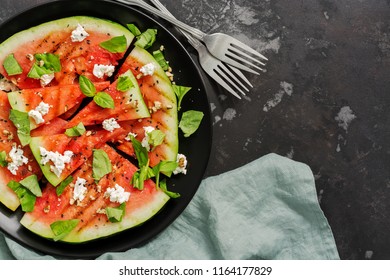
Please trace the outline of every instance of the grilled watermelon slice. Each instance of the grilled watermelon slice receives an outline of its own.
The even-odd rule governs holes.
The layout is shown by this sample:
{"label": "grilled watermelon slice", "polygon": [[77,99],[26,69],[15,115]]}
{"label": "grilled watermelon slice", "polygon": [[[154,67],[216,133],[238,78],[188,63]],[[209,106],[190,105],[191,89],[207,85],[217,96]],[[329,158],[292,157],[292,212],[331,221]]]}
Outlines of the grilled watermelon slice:
{"label": "grilled watermelon slice", "polygon": [[[93,101],[81,110],[74,118],[70,120],[67,126],[68,128],[76,125],[81,122],[86,126],[90,125],[101,124],[106,119],[114,118],[119,121],[138,119],[144,118],[150,116],[148,108],[146,106],[137,83],[137,81],[131,71],[128,71],[119,76],[119,77],[105,92],[109,94],[114,101],[114,109],[107,108],[103,109],[100,107]],[[117,89],[118,82],[120,78],[127,79],[131,82],[132,86],[127,90],[122,91]]]}
{"label": "grilled watermelon slice", "polygon": [[[42,116],[44,122],[38,123],[30,116],[30,129],[32,130],[48,122],[72,109],[72,108],[81,104],[82,100],[86,97],[82,92],[78,84],[73,85],[66,85],[32,89],[26,89],[8,93],[8,98],[12,108],[24,112],[29,112],[36,109],[38,105],[43,102],[51,107],[46,114]],[[100,91],[110,86],[108,81],[104,82],[95,83],[96,89]]]}
{"label": "grilled watermelon slice", "polygon": [[[60,241],[72,243],[80,243],[111,235],[141,224],[149,219],[154,215],[165,205],[169,198],[166,194],[156,187],[153,181],[149,180],[145,181],[145,186],[142,191],[134,188],[131,184],[131,177],[137,169],[132,163],[121,156],[113,149],[106,144],[102,148],[107,154],[112,164],[112,172],[101,179],[97,184],[92,176],[92,163],[91,159],[72,175],[74,180],[73,185],[79,177],[86,180],[87,192],[84,199],[79,203],[72,203],[73,189],[70,184],[59,197],[57,196],[55,188],[49,184],[43,191],[42,197],[37,198],[36,204],[33,212],[26,213],[21,220],[21,224],[31,231],[45,238],[54,239],[55,236],[50,226],[53,222],[71,220],[78,220],[77,226]],[[124,216],[121,222],[110,222],[104,212],[107,207],[119,207],[119,202],[112,202],[104,194],[108,188],[113,188],[117,184],[122,186],[126,192],[130,193],[129,199],[126,203]]]}
{"label": "grilled watermelon slice", "polygon": [[21,180],[31,175],[36,174],[39,179],[42,174],[38,165],[33,158],[30,148],[28,146],[20,147],[20,143],[17,137],[17,131],[15,126],[9,120],[9,113],[11,108],[8,102],[7,93],[0,91],[0,152],[5,152],[9,159],[9,153],[14,145],[23,150],[23,156],[28,159],[28,163],[21,165],[17,170],[15,175],[11,173],[7,166],[0,166],[0,202],[4,204],[8,208],[14,212],[20,204],[19,199],[13,190],[6,185],[12,180],[19,182]]}
{"label": "grilled watermelon slice", "polygon": [[[158,164],[161,160],[176,161],[179,143],[178,136],[178,127],[177,104],[176,96],[173,90],[171,82],[165,72],[151,54],[147,51],[139,47],[135,47],[127,58],[119,71],[121,73],[131,70],[135,77],[138,77],[138,83],[142,94],[151,114],[150,118],[146,118],[141,121],[130,121],[120,124],[126,131],[125,137],[122,137],[119,142],[117,148],[128,154],[133,156],[133,150],[131,142],[124,140],[129,132],[137,134],[137,139],[140,140],[144,137],[144,127],[151,126],[162,131],[165,135],[164,142],[149,153],[150,162],[151,166]],[[155,70],[153,75],[143,75],[140,71],[141,67],[150,63],[153,63]]]}
{"label": "grilled watermelon slice", "polygon": [[[55,186],[59,184],[75,170],[83,164],[87,162],[88,158],[92,155],[93,148],[98,148],[105,144],[109,139],[114,138],[123,133],[123,129],[117,129],[111,132],[105,130],[95,131],[90,133],[86,133],[77,137],[70,137],[64,134],[59,134],[47,136],[32,137],[30,144],[31,150],[36,160],[40,165],[42,171],[48,182]],[[72,152],[71,161],[65,164],[65,167],[62,171],[55,174],[52,160],[44,164],[41,164],[43,158],[41,152],[42,147],[49,152],[57,152],[62,156],[66,155],[66,151]]]}
{"label": "grilled watermelon slice", "polygon": [[[8,79],[13,81],[20,89],[33,88],[39,88],[41,83],[40,79],[27,77],[36,60],[32,57],[36,54],[47,53],[53,54],[58,56],[61,64],[61,71],[55,73],[55,78],[51,81],[50,85],[63,84],[71,84],[76,82],[78,75],[82,74],[94,81],[100,81],[108,79],[106,74],[101,78],[96,77],[93,73],[94,65],[96,64],[117,66],[118,62],[125,54],[125,50],[120,52],[112,52],[100,46],[101,43],[109,40],[115,37],[125,37],[127,48],[133,40],[134,36],[128,29],[121,25],[107,20],[84,16],[74,16],[48,22],[17,33],[2,43],[0,45],[0,73]],[[3,65],[7,57],[12,54],[22,69],[22,74],[8,75]],[[77,41],[73,42],[71,38],[73,31],[77,29],[78,25],[82,26],[89,36],[81,42]]]}

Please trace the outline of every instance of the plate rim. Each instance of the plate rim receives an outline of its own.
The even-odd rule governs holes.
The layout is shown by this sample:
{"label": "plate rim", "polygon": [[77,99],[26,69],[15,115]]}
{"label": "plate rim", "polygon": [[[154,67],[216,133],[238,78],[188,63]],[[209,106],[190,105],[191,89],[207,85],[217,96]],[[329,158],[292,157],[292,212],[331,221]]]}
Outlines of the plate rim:
{"label": "plate rim", "polygon": [[[194,197],[200,185],[208,166],[213,143],[213,133],[210,104],[207,92],[206,79],[198,64],[175,34],[168,28],[166,24],[161,23],[157,18],[154,18],[142,9],[109,0],[95,0],[94,2],[106,3],[103,5],[112,5],[126,9],[130,14],[135,13],[140,17],[145,18],[164,30],[165,33],[174,40],[186,57],[191,61],[191,65],[195,68],[197,76],[202,84],[196,86],[203,90],[206,99],[207,109],[206,115],[208,124],[207,128],[208,132],[209,143],[207,146],[207,153],[205,162],[201,171],[202,177],[193,189],[190,195],[191,199],[180,207],[176,213],[170,217],[168,222],[164,222],[163,226],[160,225],[152,236],[134,245],[125,245],[119,250],[100,250],[97,252],[63,252],[57,249],[50,250],[31,244],[4,230],[0,223],[0,229],[3,234],[14,241],[38,252],[43,253],[62,258],[79,258],[88,259],[95,258],[105,253],[110,253],[123,252],[132,248],[136,248],[144,245],[163,231],[173,223],[182,213]],[[26,14],[36,12],[43,7],[54,5],[67,5],[72,0],[56,0],[54,1],[47,1],[43,3],[34,5],[21,11],[4,21],[0,25],[0,30],[14,21]],[[0,214],[3,216],[7,214],[13,216],[23,215],[19,209],[14,212],[0,204]],[[66,245],[79,247],[106,239],[114,238],[118,235],[124,235],[129,229],[112,236],[105,237],[94,241],[81,244],[71,244],[63,243]],[[19,224],[19,230],[27,231],[32,237],[32,239],[39,239],[43,242],[48,242],[53,245],[57,244],[54,241],[48,240],[28,231]],[[91,2],[91,0],[82,0],[78,2]],[[7,40],[11,35],[1,41]],[[57,17],[58,19],[64,17]]]}

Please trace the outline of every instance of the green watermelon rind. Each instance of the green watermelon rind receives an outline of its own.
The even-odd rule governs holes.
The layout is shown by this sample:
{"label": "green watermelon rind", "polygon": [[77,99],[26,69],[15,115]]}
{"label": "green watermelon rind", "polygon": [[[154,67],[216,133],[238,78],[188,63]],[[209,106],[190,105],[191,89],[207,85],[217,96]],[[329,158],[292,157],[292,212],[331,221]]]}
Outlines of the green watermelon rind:
{"label": "green watermelon rind", "polygon": [[13,52],[22,45],[41,37],[45,34],[53,32],[72,31],[76,28],[78,24],[82,25],[86,30],[90,30],[102,33],[109,33],[112,37],[125,35],[127,42],[127,47],[129,47],[135,36],[125,27],[119,24],[109,20],[86,16],[72,16],[44,23],[19,32],[10,37],[0,44],[0,61],[3,62],[7,55]]}
{"label": "green watermelon rind", "polygon": [[9,182],[2,176],[0,176],[0,194],[1,192],[0,199],[2,204],[3,204],[9,209],[13,211],[14,211],[19,207],[20,203],[20,201],[18,197],[15,192],[11,191],[7,185]]}
{"label": "green watermelon rind", "polygon": [[[62,239],[61,242],[72,243],[82,243],[110,236],[131,228],[141,225],[147,221],[160,211],[170,198],[163,192],[160,189],[155,195],[152,201],[142,207],[130,213],[126,213],[122,221],[117,223],[108,223],[98,227],[89,227],[79,231],[74,230]],[[32,214],[26,213],[22,218],[20,222],[24,227],[42,237],[49,239],[54,239],[54,234],[51,229],[50,225],[34,218]]]}

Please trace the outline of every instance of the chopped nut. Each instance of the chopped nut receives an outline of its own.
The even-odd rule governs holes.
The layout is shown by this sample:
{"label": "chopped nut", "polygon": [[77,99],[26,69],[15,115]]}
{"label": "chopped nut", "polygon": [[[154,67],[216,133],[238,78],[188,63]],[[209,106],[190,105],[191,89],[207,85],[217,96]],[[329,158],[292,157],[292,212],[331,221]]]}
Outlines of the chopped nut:
{"label": "chopped nut", "polygon": [[34,57],[32,54],[27,54],[26,57],[28,60],[33,61]]}
{"label": "chopped nut", "polygon": [[91,136],[92,134],[92,132],[91,131],[87,131],[86,134],[86,136]]}
{"label": "chopped nut", "polygon": [[44,66],[45,62],[42,60],[39,61],[39,66],[42,67]]}
{"label": "chopped nut", "polygon": [[49,213],[50,209],[50,205],[46,205],[48,206],[45,206],[43,210],[44,212],[45,213]]}
{"label": "chopped nut", "polygon": [[165,50],[165,46],[163,45],[161,45],[159,49],[161,50],[159,51],[164,51]]}

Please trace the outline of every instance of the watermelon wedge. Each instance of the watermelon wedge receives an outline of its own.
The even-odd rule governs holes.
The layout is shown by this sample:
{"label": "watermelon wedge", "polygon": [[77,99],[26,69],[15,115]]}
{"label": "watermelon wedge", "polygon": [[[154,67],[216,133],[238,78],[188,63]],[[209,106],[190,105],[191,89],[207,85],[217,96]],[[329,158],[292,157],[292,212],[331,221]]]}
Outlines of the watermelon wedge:
{"label": "watermelon wedge", "polygon": [[[138,83],[146,104],[151,112],[151,116],[140,121],[130,121],[120,124],[126,131],[125,135],[119,140],[117,148],[128,154],[133,156],[133,149],[130,141],[126,141],[126,137],[130,132],[137,134],[137,139],[141,141],[145,134],[144,127],[151,126],[162,131],[165,135],[164,142],[153,150],[149,152],[150,164],[152,166],[158,164],[161,160],[176,161],[179,143],[178,138],[178,126],[177,105],[176,96],[173,90],[171,82],[161,67],[150,53],[140,47],[135,47],[127,58],[119,71],[120,74],[131,69],[134,76],[138,77]],[[155,69],[153,75],[143,75],[140,70],[144,65],[153,64]]]}
{"label": "watermelon wedge", "polygon": [[[82,92],[78,84],[73,85],[66,85],[32,89],[26,89],[8,93],[8,98],[12,108],[24,112],[28,112],[36,110],[39,105],[43,102],[49,106],[47,113],[41,115],[43,121],[38,121],[32,117],[30,117],[30,129],[32,130],[41,125],[48,122],[57,117],[65,113],[72,108],[81,104],[82,100],[86,97]],[[95,87],[100,91],[108,87],[110,82],[100,82],[95,84]]]}
{"label": "watermelon wedge", "polygon": [[9,154],[13,147],[17,147],[23,151],[23,156],[27,158],[28,162],[18,167],[14,175],[11,173],[7,166],[0,166],[0,202],[4,204],[8,208],[14,212],[20,204],[19,199],[13,190],[6,185],[12,180],[19,182],[21,180],[31,175],[36,174],[38,178],[42,176],[39,166],[33,158],[30,148],[28,146],[20,147],[20,143],[16,136],[17,132],[15,126],[9,120],[9,113],[11,108],[8,102],[7,93],[0,91],[0,152],[5,152],[9,161]]}
{"label": "watermelon wedge", "polygon": [[[44,190],[42,197],[38,198],[33,212],[26,213],[21,220],[21,224],[31,231],[45,238],[54,239],[55,236],[50,226],[53,222],[71,220],[78,220],[77,226],[60,241],[74,243],[79,243],[104,237],[117,233],[141,224],[149,219],[159,211],[166,203],[170,199],[167,195],[155,186],[154,182],[149,179],[145,183],[145,188],[141,191],[132,187],[131,182],[131,177],[137,169],[132,163],[121,156],[113,149],[106,144],[102,148],[107,154],[112,164],[112,172],[101,179],[97,185],[92,176],[92,163],[91,159],[79,169],[73,173],[73,181],[71,185],[67,186],[61,195],[57,196],[55,188],[49,184]],[[116,184],[124,188],[125,192],[130,193],[129,199],[125,204],[125,213],[121,222],[112,222],[108,220],[105,210],[109,207],[117,207],[121,204],[117,202],[112,202],[105,194],[108,188],[114,188]],[[72,201],[74,188],[70,186],[75,184],[78,178],[86,180],[87,191],[83,200],[78,203]]]}
{"label": "watermelon wedge", "polygon": [[[100,124],[107,119],[114,118],[119,121],[138,119],[144,118],[150,116],[148,108],[146,106],[142,96],[136,79],[130,70],[117,77],[119,78],[113,83],[110,86],[105,92],[109,94],[114,101],[114,108],[112,109],[107,108],[103,109],[94,102],[92,101],[77,114],[74,118],[70,120],[67,126],[69,128],[74,126],[81,122],[86,126]],[[132,83],[129,89],[122,91],[117,89],[118,81],[122,78],[127,79]]]}
{"label": "watermelon wedge", "polygon": [[[126,50],[135,36],[128,29],[121,25],[107,20],[84,16],[75,16],[52,21],[42,24],[20,32],[14,35],[0,44],[0,73],[8,79],[12,81],[21,89],[41,87],[42,79],[36,77],[32,78],[28,75],[33,66],[36,62],[35,54],[49,53],[58,56],[61,66],[61,70],[54,73],[54,79],[47,84],[49,85],[68,84],[76,83],[78,75],[82,74],[94,81],[99,81],[106,80],[109,76],[99,77],[95,76],[93,72],[95,65],[109,65],[116,66],[118,62],[124,55]],[[101,47],[100,44],[116,37],[125,38],[125,49],[118,52]],[[4,61],[12,54],[22,70],[20,74],[8,73],[4,67]],[[84,32],[89,34],[83,38],[74,38],[79,36]],[[77,32],[79,26],[83,28],[83,32]],[[77,36],[73,35],[72,41],[72,34],[74,30]]]}
{"label": "watermelon wedge", "polygon": [[[90,133],[86,133],[78,137],[70,137],[64,134],[59,134],[47,136],[32,137],[30,144],[30,147],[36,160],[40,165],[42,171],[48,182],[55,186],[59,184],[75,170],[87,161],[92,154],[93,148],[98,148],[105,144],[109,139],[114,138],[123,133],[123,129],[117,129],[111,132],[105,130],[95,131]],[[49,159],[52,156],[46,154],[51,152],[59,154],[53,159]],[[58,164],[54,164],[54,161],[58,161]],[[48,162],[45,162],[45,156],[46,158]]]}

